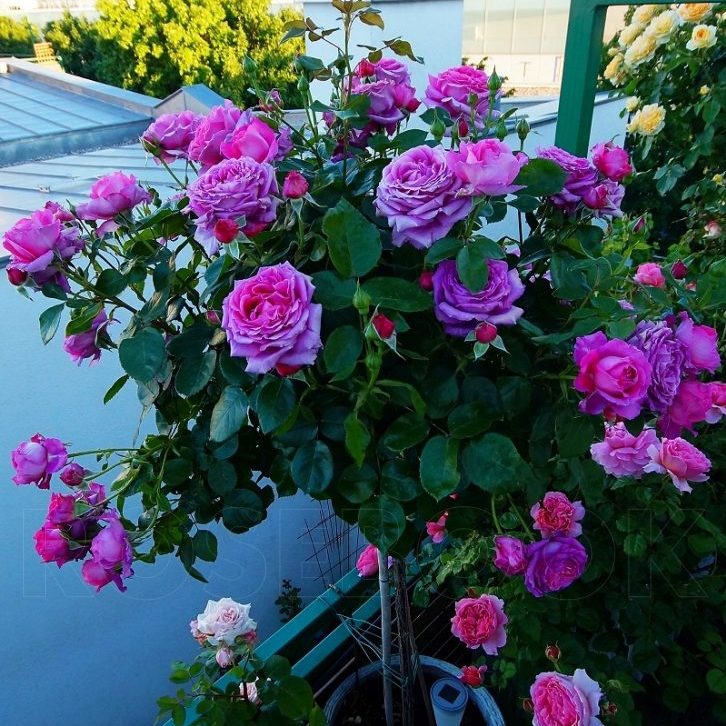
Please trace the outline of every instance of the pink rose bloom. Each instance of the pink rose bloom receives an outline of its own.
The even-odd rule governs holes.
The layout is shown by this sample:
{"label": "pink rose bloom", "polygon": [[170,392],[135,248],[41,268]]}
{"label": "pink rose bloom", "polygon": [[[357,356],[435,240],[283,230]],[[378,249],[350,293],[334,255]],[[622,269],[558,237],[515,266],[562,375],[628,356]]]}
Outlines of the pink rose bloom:
{"label": "pink rose bloom", "polygon": [[675,396],[666,412],[658,421],[658,426],[667,438],[674,438],[680,435],[684,428],[693,432],[695,424],[706,420],[712,404],[712,392],[711,385],[695,380],[683,380],[680,385]]}
{"label": "pink rose bloom", "polygon": [[449,151],[447,155],[447,164],[458,178],[464,183],[466,192],[475,195],[501,196],[515,192],[524,187],[513,183],[522,167],[527,164],[528,158],[522,153],[513,153],[508,145],[495,139],[486,139],[475,143],[463,142],[457,151]]}
{"label": "pink rose bloom", "polygon": [[35,550],[45,563],[55,562],[59,567],[75,559],[70,548],[69,542],[62,529],[46,522],[34,535],[35,545]]}
{"label": "pink rose bloom", "polygon": [[223,646],[217,650],[215,654],[215,659],[219,667],[223,669],[229,668],[235,661],[235,657],[233,652],[228,646]]}
{"label": "pink rose bloom", "polygon": [[609,474],[616,477],[633,477],[639,480],[644,473],[643,469],[650,461],[647,447],[657,444],[658,440],[654,429],[643,429],[638,436],[632,436],[622,421],[610,426],[605,426],[605,440],[591,445],[590,450],[592,458]]}
{"label": "pink rose bloom", "polygon": [[685,313],[681,313],[680,317],[681,321],[676,330],[676,336],[685,346],[687,350],[687,358],[686,371],[692,373],[707,371],[713,373],[721,364],[720,356],[718,350],[718,335],[716,330],[712,327],[704,325],[698,325]]}
{"label": "pink rose bloom", "polygon": [[588,395],[580,404],[580,410],[590,414],[600,414],[607,408],[613,413],[627,419],[632,419],[639,415],[651,381],[651,366],[643,353],[637,348],[621,340],[608,340],[603,333],[599,332],[577,339],[574,352],[575,363],[579,366],[579,372],[574,382],[575,389]]}
{"label": "pink rose bloom", "polygon": [[308,193],[309,185],[305,178],[300,172],[294,171],[290,171],[286,176],[283,183],[283,196],[289,199],[296,199],[304,197]]}
{"label": "pink rose bloom", "polygon": [[722,230],[718,222],[714,220],[711,220],[705,225],[704,230],[706,237],[712,239],[718,238],[721,234]]}
{"label": "pink rose bloom", "polygon": [[370,129],[374,132],[378,126],[383,129],[389,134],[393,134],[396,130],[397,124],[408,116],[408,113],[418,107],[418,102],[415,97],[415,89],[410,84],[410,80],[405,83],[385,79],[377,80],[366,80],[353,76],[351,93],[368,96],[370,102],[366,114],[374,126]]}
{"label": "pink rose bloom", "polygon": [[711,396],[711,405],[708,410],[705,417],[706,422],[713,424],[718,422],[726,413],[726,384],[721,382],[713,382],[709,384]]}
{"label": "pink rose bloom", "polygon": [[672,439],[663,438],[659,445],[650,446],[648,452],[653,460],[643,469],[647,472],[664,473],[669,475],[677,489],[683,492],[691,492],[692,488],[688,482],[702,482],[708,480],[711,461],[697,448],[680,437]]}
{"label": "pink rose bloom", "polygon": [[322,345],[320,334],[322,306],[311,301],[315,290],[310,277],[299,272],[288,261],[277,265],[262,267],[253,277],[236,281],[232,291],[223,302],[222,328],[226,331],[232,356],[247,358],[247,373],[266,373],[279,365],[300,366],[313,364]]}
{"label": "pink rose bloom", "polygon": [[559,492],[546,492],[541,503],[537,502],[531,507],[530,514],[534,521],[533,529],[540,531],[543,538],[548,538],[554,536],[561,536],[578,537],[582,532],[582,528],[579,523],[585,515],[585,510],[580,500],[571,502],[565,493]]}
{"label": "pink rose bloom", "polygon": [[29,276],[35,285],[39,287],[48,282],[55,281],[64,261],[72,258],[85,245],[76,226],[66,226],[65,211],[57,205],[53,207],[46,205],[45,209],[34,212],[28,217],[18,220],[3,236],[3,246],[11,256],[9,269],[15,274],[21,276],[24,283]]}
{"label": "pink rose bloom", "polygon": [[108,324],[108,319],[105,310],[101,310],[92,322],[90,329],[81,333],[70,335],[65,338],[63,345],[64,350],[68,353],[72,360],[80,366],[83,360],[91,358],[91,363],[98,361],[101,355],[101,350],[97,343],[99,336],[103,334]]}
{"label": "pink rose bloom", "polygon": [[426,528],[427,534],[431,537],[434,544],[440,544],[445,538],[447,533],[446,530],[446,524],[448,516],[448,513],[444,513],[438,520],[429,522],[426,523]]}
{"label": "pink rose bloom", "polygon": [[504,601],[492,595],[484,594],[477,598],[463,598],[455,603],[455,615],[452,619],[451,633],[469,648],[474,649],[480,647],[489,655],[497,655],[499,648],[504,646],[506,642],[506,633],[505,629],[508,619],[503,610]]}
{"label": "pink rose bloom", "polygon": [[651,262],[652,263],[644,263],[638,266],[636,273],[632,279],[637,283],[646,286],[651,286],[659,288],[664,288],[666,283],[663,273],[659,265]]}
{"label": "pink rose bloom", "polygon": [[207,115],[200,122],[189,145],[188,152],[189,159],[199,162],[204,170],[222,161],[224,157],[221,151],[221,145],[235,128],[242,115],[243,111],[235,106],[231,101],[226,100],[222,106],[213,107]]}
{"label": "pink rose bloom", "polygon": [[482,686],[484,682],[487,666],[482,666],[469,665],[463,667],[458,677],[463,683],[473,688]]}
{"label": "pink rose bloom", "polygon": [[67,523],[71,521],[75,518],[74,513],[75,504],[77,500],[75,496],[52,493],[46,518],[47,523],[58,525]]}
{"label": "pink rose bloom", "polygon": [[267,162],[260,163],[249,157],[237,159],[227,159],[212,167],[188,185],[189,210],[198,216],[194,221],[196,227],[195,238],[211,256],[219,250],[219,242],[215,234],[215,225],[221,220],[237,221],[244,217],[242,231],[250,237],[258,233],[275,221],[278,202],[278,187],[273,167]]}
{"label": "pink rose bloom", "polygon": [[[489,76],[485,71],[463,65],[448,69],[437,75],[429,75],[429,81],[425,93],[424,102],[428,108],[441,108],[447,111],[452,120],[456,121],[461,117],[468,121],[474,115],[477,127],[483,126],[483,122],[489,112]],[[476,96],[475,104],[471,104],[471,95]]]}
{"label": "pink rose bloom", "polygon": [[530,691],[533,708],[533,726],[603,726],[598,716],[600,711],[599,702],[603,696],[600,686],[588,676],[584,669],[576,669],[572,677],[556,672],[547,672],[537,675]]}
{"label": "pink rose bloom", "polygon": [[494,538],[495,552],[493,563],[500,571],[509,576],[520,574],[524,572],[527,566],[526,545],[520,540],[514,537],[503,535],[499,535]]}
{"label": "pink rose bloom", "polygon": [[596,217],[619,217],[623,215],[620,207],[625,194],[625,190],[623,186],[616,182],[607,179],[584,191],[582,198],[583,201],[594,213]]}
{"label": "pink rose bloom", "polygon": [[567,588],[582,576],[587,563],[587,552],[578,539],[566,536],[554,536],[528,544],[526,549],[527,559],[527,569],[525,573],[525,585],[527,589],[534,597],[538,597]]}
{"label": "pink rose bloom", "polygon": [[133,560],[133,554],[129,538],[115,511],[110,511],[104,515],[107,521],[106,526],[94,536],[90,550],[93,558],[85,562],[81,572],[85,581],[99,590],[108,583],[112,582],[122,591],[127,590],[122,581],[134,575],[131,565]]}
{"label": "pink rose bloom", "polygon": [[68,486],[72,487],[79,486],[82,484],[85,477],[90,472],[78,464],[74,462],[64,468],[60,475],[61,481]]}
{"label": "pink rose bloom", "polygon": [[443,149],[420,146],[404,152],[385,167],[376,194],[375,206],[378,214],[387,219],[392,231],[392,242],[396,247],[408,243],[419,249],[426,249],[447,234],[457,222],[465,218],[472,209],[472,199],[460,194],[462,183],[447,165],[447,155]]}
{"label": "pink rose bloom", "polygon": [[278,153],[277,133],[267,124],[246,110],[242,114],[235,127],[220,145],[220,151],[224,158],[231,159],[245,157],[249,157],[258,162],[265,162],[274,160]]}
{"label": "pink rose bloom", "polygon": [[179,158],[184,159],[188,158],[188,150],[197,128],[202,120],[201,116],[189,110],[174,114],[162,114],[148,127],[141,137],[142,143],[154,156],[156,163],[162,161],[168,164]]}
{"label": "pink rose bloom", "polygon": [[63,443],[58,439],[45,437],[40,434],[36,434],[28,441],[21,443],[11,454],[11,461],[16,473],[12,480],[17,485],[35,483],[40,489],[49,489],[51,475],[64,467],[67,460],[67,451]]}
{"label": "pink rose bloom", "polygon": [[373,544],[368,544],[361,552],[356,562],[356,568],[360,577],[369,577],[378,574],[378,550]]}
{"label": "pink rose bloom", "polygon": [[554,206],[570,214],[574,213],[583,198],[598,183],[598,172],[588,159],[576,156],[556,146],[548,147],[540,147],[536,150],[538,158],[542,158],[552,161],[560,166],[567,175],[562,189],[557,193],[548,197]]}
{"label": "pink rose bloom", "polygon": [[76,213],[80,220],[106,220],[106,222],[98,227],[98,233],[103,234],[113,231],[119,227],[113,220],[116,215],[130,210],[140,203],[148,203],[152,200],[150,194],[138,184],[136,177],[118,171],[100,178],[92,186],[89,193],[90,201],[77,205]]}
{"label": "pink rose bloom", "polygon": [[616,145],[612,142],[602,143],[602,142],[595,145],[591,151],[593,164],[604,176],[613,181],[620,182],[633,171],[628,152],[624,149]]}

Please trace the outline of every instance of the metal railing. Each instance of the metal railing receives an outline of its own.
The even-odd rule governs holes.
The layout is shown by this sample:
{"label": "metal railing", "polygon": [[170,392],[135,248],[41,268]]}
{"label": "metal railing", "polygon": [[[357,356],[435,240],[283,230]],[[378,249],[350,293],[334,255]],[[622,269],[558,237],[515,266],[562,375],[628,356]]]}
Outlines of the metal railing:
{"label": "metal railing", "polygon": [[574,154],[583,156],[587,154],[592,123],[595,92],[600,63],[607,9],[611,6],[640,5],[652,4],[671,5],[673,0],[650,0],[646,2],[629,2],[625,0],[571,0],[565,51],[562,83],[557,121],[555,144]]}

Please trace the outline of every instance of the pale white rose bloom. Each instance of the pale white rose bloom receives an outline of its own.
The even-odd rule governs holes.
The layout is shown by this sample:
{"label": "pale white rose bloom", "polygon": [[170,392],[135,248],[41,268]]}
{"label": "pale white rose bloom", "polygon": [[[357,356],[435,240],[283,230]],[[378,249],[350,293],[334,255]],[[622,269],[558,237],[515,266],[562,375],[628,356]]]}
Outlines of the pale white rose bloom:
{"label": "pale white rose bloom", "polygon": [[677,11],[673,10],[668,10],[652,18],[644,33],[654,38],[657,45],[661,45],[667,42],[683,21]]}
{"label": "pale white rose bloom", "polygon": [[256,630],[257,624],[250,616],[251,604],[240,604],[230,598],[223,598],[217,601],[208,601],[204,611],[197,616],[196,626],[198,631],[207,637],[207,641],[212,645],[226,644],[232,645],[237,637],[244,636]]}
{"label": "pale white rose bloom", "polygon": [[716,44],[716,38],[717,30],[716,26],[708,25],[696,25],[693,29],[691,38],[685,46],[690,51],[710,48]]}

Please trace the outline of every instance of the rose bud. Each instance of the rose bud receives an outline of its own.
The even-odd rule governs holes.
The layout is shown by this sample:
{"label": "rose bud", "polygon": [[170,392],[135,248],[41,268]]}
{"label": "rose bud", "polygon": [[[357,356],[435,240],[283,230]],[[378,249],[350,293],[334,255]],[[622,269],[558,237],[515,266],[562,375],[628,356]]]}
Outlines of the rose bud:
{"label": "rose bud", "polygon": [[485,321],[481,323],[476,327],[475,332],[476,340],[480,343],[487,344],[493,341],[497,336],[497,326]]}
{"label": "rose bud", "polygon": [[75,462],[71,463],[62,470],[60,474],[60,478],[63,483],[70,487],[79,486],[83,483],[85,476],[90,472]]}
{"label": "rose bud", "polygon": [[215,655],[215,659],[219,667],[223,669],[229,668],[233,664],[235,659],[234,654],[228,646],[224,646],[218,650]]}
{"label": "rose bud", "polygon": [[234,220],[226,219],[220,219],[215,223],[213,231],[214,235],[218,242],[224,244],[232,242],[236,237],[239,231],[239,225]]}
{"label": "rose bud", "polygon": [[603,715],[609,716],[613,716],[617,714],[618,708],[616,704],[611,702],[609,702],[603,706]]}
{"label": "rose bud", "polygon": [[525,712],[530,713],[534,713],[534,706],[533,702],[531,698],[525,698],[522,702],[522,707]]}
{"label": "rose bud", "polygon": [[11,284],[15,286],[19,286],[25,283],[28,277],[27,272],[14,267],[7,267],[6,272],[8,279]]}
{"label": "rose bud", "polygon": [[677,260],[671,267],[671,273],[674,279],[679,280],[684,279],[687,275],[688,271],[688,267],[681,260]]}
{"label": "rose bud", "polygon": [[282,377],[287,377],[293,375],[300,370],[301,366],[290,365],[283,363],[278,363],[275,367],[276,372]]}
{"label": "rose bud", "polygon": [[464,119],[460,119],[458,123],[458,133],[460,137],[467,137],[469,133],[469,128],[467,123]]}
{"label": "rose bud", "polygon": [[367,59],[361,60],[356,69],[356,74],[362,78],[367,78],[372,77],[376,75],[376,70],[374,65]]}
{"label": "rose bud", "polygon": [[413,113],[417,110],[420,105],[421,101],[414,97],[409,100],[405,105],[405,110],[409,112],[409,113]]}
{"label": "rose bud", "polygon": [[221,320],[220,316],[218,312],[214,310],[207,310],[205,314],[208,322],[213,325],[221,325]]}
{"label": "rose bud", "polygon": [[473,665],[470,665],[462,667],[460,675],[458,677],[463,683],[471,687],[477,687],[482,686],[487,669],[486,665],[478,667]]}
{"label": "rose bud", "polygon": [[721,228],[719,224],[715,220],[711,220],[704,226],[705,236],[708,238],[718,238],[721,234]]}
{"label": "rose bud", "polygon": [[371,320],[372,325],[379,337],[383,340],[389,339],[395,331],[395,323],[386,316],[381,313],[376,313]]}
{"label": "rose bud", "polygon": [[422,289],[430,292],[433,288],[433,272],[429,270],[423,270],[419,277],[419,284]]}
{"label": "rose bud", "polygon": [[305,196],[309,188],[309,184],[303,175],[296,171],[290,171],[284,179],[283,188],[283,194],[286,198],[293,199],[297,199]]}
{"label": "rose bud", "polygon": [[634,223],[632,229],[633,232],[636,233],[640,232],[644,228],[646,223],[644,217],[640,216]]}
{"label": "rose bud", "polygon": [[561,651],[557,645],[548,645],[545,650],[545,655],[550,661],[555,662],[559,661],[561,655]]}

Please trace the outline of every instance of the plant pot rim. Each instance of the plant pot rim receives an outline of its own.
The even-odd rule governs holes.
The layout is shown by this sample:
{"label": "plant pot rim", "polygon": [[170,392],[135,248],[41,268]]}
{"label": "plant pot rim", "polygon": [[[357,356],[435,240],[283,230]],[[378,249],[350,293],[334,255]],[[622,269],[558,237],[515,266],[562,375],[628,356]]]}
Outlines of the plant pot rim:
{"label": "plant pot rim", "polygon": [[[353,689],[358,681],[381,671],[381,662],[377,661],[364,666],[351,674],[335,689],[326,702],[324,712],[328,722],[332,724],[344,699]],[[487,726],[505,726],[503,717],[494,699],[485,687],[473,688],[467,685],[469,700],[479,711],[484,719],[483,723]],[[443,676],[459,677],[461,670],[455,666],[443,660],[425,655],[419,655],[420,665],[427,671],[432,671]],[[400,661],[400,656],[395,656],[391,659],[393,666]]]}

